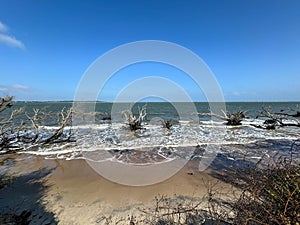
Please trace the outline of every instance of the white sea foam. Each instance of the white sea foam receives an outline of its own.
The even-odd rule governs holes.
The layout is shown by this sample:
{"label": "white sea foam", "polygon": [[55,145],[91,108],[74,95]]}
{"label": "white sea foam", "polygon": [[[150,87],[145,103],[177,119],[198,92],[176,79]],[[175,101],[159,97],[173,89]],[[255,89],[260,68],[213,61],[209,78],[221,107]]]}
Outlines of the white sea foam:
{"label": "white sea foam", "polygon": [[[255,145],[256,141],[273,140],[296,140],[299,136],[300,130],[296,128],[291,132],[290,128],[283,128],[276,130],[265,130],[254,127],[250,124],[263,125],[263,120],[255,120],[244,120],[240,126],[227,126],[224,122],[206,121],[202,121],[198,123],[187,121],[180,121],[169,130],[162,128],[161,123],[149,123],[144,125],[145,129],[134,132],[129,131],[127,127],[122,123],[111,123],[92,125],[82,125],[71,127],[75,135],[76,143],[59,144],[45,147],[40,147],[36,150],[32,150],[34,146],[30,146],[21,152],[36,155],[40,155],[49,158],[63,158],[68,160],[77,159],[84,159],[100,161],[117,161],[123,163],[126,158],[126,163],[132,163],[129,158],[122,155],[114,156],[107,154],[104,156],[99,155],[94,159],[95,155],[90,154],[94,152],[123,151],[127,150],[145,152],[138,157],[150,160],[149,162],[139,162],[139,165],[144,165],[169,161],[179,156],[175,154],[178,149],[184,148],[185,154],[179,153],[180,157],[191,157],[197,145],[204,148],[211,145],[220,146],[232,146],[228,149],[220,147],[219,152],[229,154],[229,160],[238,159],[237,155],[246,155],[254,159],[258,159],[264,155],[268,155],[268,152],[261,152],[254,150],[249,152],[249,149],[237,148],[231,147],[234,145]],[[50,131],[58,127],[46,127],[42,127],[45,133],[41,135],[46,137]],[[172,155],[166,155],[162,152],[162,148],[170,149]],[[160,161],[155,161],[157,157],[160,157]],[[206,157],[199,155],[193,157]]]}

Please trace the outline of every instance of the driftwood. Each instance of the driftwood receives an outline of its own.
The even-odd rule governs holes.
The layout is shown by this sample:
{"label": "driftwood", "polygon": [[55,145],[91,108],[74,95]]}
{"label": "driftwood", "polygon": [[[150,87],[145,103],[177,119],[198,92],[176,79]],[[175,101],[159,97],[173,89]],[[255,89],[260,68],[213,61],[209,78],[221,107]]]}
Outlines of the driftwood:
{"label": "driftwood", "polygon": [[170,128],[174,125],[173,124],[171,120],[161,120],[161,121],[163,128],[170,129],[172,129]]}
{"label": "driftwood", "polygon": [[12,103],[11,102],[13,98],[13,96],[8,96],[4,98],[0,98],[0,112],[1,112],[11,107],[12,107]]}
{"label": "driftwood", "polygon": [[[300,127],[300,121],[297,119],[296,119],[298,112],[296,114],[278,113],[274,112],[276,113],[271,112],[271,109],[263,108],[261,114],[256,117],[257,118],[261,117],[266,118],[264,122],[263,126],[259,125],[251,124],[252,126],[263,129],[273,130],[277,128],[278,127],[289,127],[287,126],[294,127]],[[285,122],[288,120],[289,120],[294,122]]]}
{"label": "driftwood", "polygon": [[203,114],[199,114],[197,115],[204,116],[208,116],[217,118],[222,120],[227,121],[226,125],[230,125],[233,126],[237,125],[241,125],[241,122],[245,119],[245,115],[244,111],[236,111],[238,112],[231,113],[227,113],[223,112],[224,116],[222,116],[217,114],[209,113]]}
{"label": "driftwood", "polygon": [[291,117],[300,118],[300,111],[296,111],[296,113],[292,114],[286,113],[285,114],[283,109],[281,112],[277,113],[274,114],[281,115]]}
{"label": "driftwood", "polygon": [[245,113],[242,111],[238,111],[234,113],[228,113],[227,116],[227,125],[241,125],[241,123],[245,118]]}
{"label": "driftwood", "polygon": [[[0,150],[4,152],[4,153],[41,147],[59,143],[74,142],[74,140],[71,128],[68,130],[66,130],[66,126],[70,123],[72,113],[72,109],[63,109],[57,114],[46,113],[39,109],[33,109],[33,115],[29,115],[28,112],[24,112],[24,108],[18,108],[20,109],[13,110],[9,116],[0,120]],[[43,122],[49,118],[58,120],[58,127],[51,129],[47,129],[43,126]],[[2,104],[1,106],[3,110],[10,108],[12,105],[12,97],[8,97],[4,100],[1,100]],[[18,122],[16,122],[17,117],[25,114],[25,118]]]}
{"label": "driftwood", "polygon": [[72,113],[72,109],[68,109],[68,110],[63,109],[60,113],[60,117],[61,119],[59,128],[54,130],[52,134],[47,138],[42,141],[42,144],[45,145],[53,143],[70,142],[75,140],[73,139],[72,138],[71,128],[69,131],[67,135],[65,137],[64,134],[65,128],[70,121]]}
{"label": "driftwood", "polygon": [[128,111],[123,112],[123,116],[125,117],[125,122],[129,127],[131,131],[135,131],[141,129],[143,129],[143,127],[142,123],[145,118],[147,114],[146,109],[146,105],[144,105],[141,109],[139,106],[138,111],[138,116],[135,116],[131,110],[126,110]]}

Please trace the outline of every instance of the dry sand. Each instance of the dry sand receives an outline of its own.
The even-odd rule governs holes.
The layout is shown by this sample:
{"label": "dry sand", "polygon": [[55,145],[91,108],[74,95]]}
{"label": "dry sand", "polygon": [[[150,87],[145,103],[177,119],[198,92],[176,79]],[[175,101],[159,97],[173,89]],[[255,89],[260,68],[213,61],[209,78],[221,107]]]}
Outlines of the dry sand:
{"label": "dry sand", "polygon": [[[22,154],[15,155],[2,156],[0,160],[2,162],[1,171],[19,177],[27,175],[25,179],[8,188],[4,188],[0,189],[0,196],[1,200],[0,205],[2,214],[8,211],[7,207],[11,207],[18,215],[24,210],[33,210],[38,211],[29,218],[37,217],[44,212],[44,215],[37,224],[44,224],[51,223],[51,218],[57,220],[59,224],[67,225],[68,224],[104,224],[102,217],[112,215],[119,218],[121,217],[126,218],[130,215],[139,215],[138,207],[147,207],[152,205],[155,196],[164,195],[171,197],[175,195],[189,196],[197,198],[202,198],[206,193],[207,188],[206,185],[207,181],[218,182],[206,172],[198,172],[198,162],[194,160],[189,162],[185,167],[172,177],[160,183],[148,186],[140,187],[134,187],[126,186],[115,183],[103,178],[88,165],[85,160],[79,159],[69,161],[62,159],[45,159],[39,156],[34,156]],[[220,187],[228,188],[228,185],[219,182]],[[31,185],[37,181],[41,185],[37,187]],[[35,205],[38,201],[38,207]],[[45,212],[51,212],[46,215]],[[35,208],[40,208],[39,211]]]}

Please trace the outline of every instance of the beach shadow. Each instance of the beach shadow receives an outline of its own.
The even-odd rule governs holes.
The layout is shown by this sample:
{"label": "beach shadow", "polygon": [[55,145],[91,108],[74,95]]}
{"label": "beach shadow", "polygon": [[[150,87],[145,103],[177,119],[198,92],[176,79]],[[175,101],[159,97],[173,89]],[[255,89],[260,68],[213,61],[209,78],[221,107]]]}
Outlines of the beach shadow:
{"label": "beach shadow", "polygon": [[[276,159],[283,157],[287,159],[293,158],[293,160],[299,160],[299,151],[300,149],[298,145],[293,147],[293,141],[289,140],[267,140],[263,141],[260,141],[253,144],[239,146],[245,151],[249,152],[254,150],[261,153],[261,159],[257,158],[237,158],[235,159],[228,157],[229,155],[225,153],[219,153],[209,167],[212,170],[208,173],[213,177],[216,178],[226,183],[232,184],[234,186],[238,188],[244,188],[247,183],[248,183],[250,178],[249,174],[251,174],[255,167],[259,166],[263,168],[264,166],[266,167],[272,163],[276,162]],[[293,155],[291,155],[291,150],[293,150]],[[270,153],[267,155],[264,153],[266,152]]]}
{"label": "beach shadow", "polygon": [[238,188],[243,188],[246,181],[249,177],[245,176],[244,172],[252,170],[256,165],[256,163],[255,162],[244,159],[236,159],[234,160],[227,157],[227,155],[219,153],[209,167],[211,169],[209,173],[209,175],[225,183],[231,184],[232,185]]}
{"label": "beach shadow", "polygon": [[27,225],[31,224],[48,225],[57,224],[56,220],[53,213],[47,211],[42,201],[44,195],[49,187],[44,182],[43,178],[45,178],[53,170],[44,168],[37,171],[22,175],[10,175],[6,174],[1,176],[2,185],[0,188],[0,224],[10,224]]}
{"label": "beach shadow", "polygon": [[251,161],[244,159],[234,159],[228,158],[228,155],[220,153],[218,153],[216,157],[209,167],[210,168],[213,170],[222,171],[238,170],[242,170],[250,168],[255,166],[257,164],[252,161]]}
{"label": "beach shadow", "polygon": [[[290,152],[292,144],[293,144],[293,140],[262,140],[264,141],[259,141],[254,144],[251,144],[251,149],[265,150],[273,150],[278,151],[283,154],[283,153]],[[246,145],[243,145],[247,148],[248,147],[247,143]]]}

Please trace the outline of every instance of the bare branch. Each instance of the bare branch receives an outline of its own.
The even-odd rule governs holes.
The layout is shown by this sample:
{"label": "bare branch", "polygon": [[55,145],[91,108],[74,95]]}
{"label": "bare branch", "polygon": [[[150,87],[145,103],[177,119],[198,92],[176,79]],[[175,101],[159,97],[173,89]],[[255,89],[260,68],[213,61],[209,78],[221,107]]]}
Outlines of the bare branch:
{"label": "bare branch", "polygon": [[11,107],[12,107],[12,103],[11,102],[13,98],[13,96],[8,96],[4,98],[0,98],[0,112],[1,112]]}
{"label": "bare branch", "polygon": [[123,112],[123,115],[125,119],[125,123],[130,126],[129,127],[131,131],[135,131],[139,129],[143,129],[142,123],[145,118],[147,114],[146,109],[146,105],[144,105],[141,109],[139,106],[138,110],[139,110],[138,114],[138,118],[133,114],[131,110],[126,110],[128,111]]}
{"label": "bare branch", "polygon": [[67,110],[63,109],[60,113],[61,119],[61,123],[59,128],[55,130],[51,136],[44,140],[43,141],[43,145],[48,144],[52,142],[55,143],[69,141],[71,140],[71,135],[70,135],[66,138],[62,138],[61,140],[62,134],[63,136],[64,129],[68,123],[71,117],[72,113],[72,109]]}
{"label": "bare branch", "polygon": [[[276,127],[288,127],[286,126],[295,127],[300,127],[300,122],[297,118],[296,120],[296,116],[283,113],[272,113],[271,110],[264,107],[263,108],[261,114],[256,117],[263,117],[267,118],[264,123],[264,126],[257,125],[251,124],[253,126],[264,129],[276,129]],[[285,122],[287,121],[294,121],[292,122]]]}
{"label": "bare branch", "polygon": [[223,116],[216,114],[211,113],[197,114],[200,116],[208,116],[217,118],[223,120],[227,121],[227,123],[225,124],[234,126],[237,125],[241,125],[241,123],[245,118],[245,113],[242,111],[238,111],[234,113],[226,113],[222,111],[224,114],[224,116]]}

